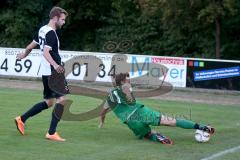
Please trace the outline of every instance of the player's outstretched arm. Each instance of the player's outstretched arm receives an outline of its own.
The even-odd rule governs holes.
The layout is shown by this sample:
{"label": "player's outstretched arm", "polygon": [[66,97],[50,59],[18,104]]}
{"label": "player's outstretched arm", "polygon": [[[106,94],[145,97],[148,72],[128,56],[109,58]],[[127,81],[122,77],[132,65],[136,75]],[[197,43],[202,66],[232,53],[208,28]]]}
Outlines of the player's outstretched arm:
{"label": "player's outstretched arm", "polygon": [[100,113],[100,122],[98,126],[98,128],[102,128],[105,121],[105,118],[107,113],[109,109],[110,108],[105,108],[103,107]]}
{"label": "player's outstretched arm", "polygon": [[32,42],[28,44],[24,51],[23,51],[18,54],[17,54],[16,58],[20,60],[28,56],[29,54],[32,50],[33,49],[36,47],[37,47],[38,44],[34,41],[32,41]]}

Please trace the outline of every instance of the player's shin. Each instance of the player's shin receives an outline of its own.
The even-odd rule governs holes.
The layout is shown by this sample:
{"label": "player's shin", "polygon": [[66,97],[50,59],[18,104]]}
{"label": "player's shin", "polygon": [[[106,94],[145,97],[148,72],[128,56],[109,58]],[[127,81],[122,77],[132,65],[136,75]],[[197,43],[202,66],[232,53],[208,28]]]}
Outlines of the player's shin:
{"label": "player's shin", "polygon": [[188,129],[197,129],[195,128],[196,126],[195,127],[196,124],[196,123],[190,120],[182,119],[176,119],[176,126],[181,128]]}
{"label": "player's shin", "polygon": [[57,125],[61,118],[64,110],[64,106],[62,104],[58,103],[57,102],[52,113],[52,118],[49,131],[48,133],[51,135],[55,133],[56,131],[56,129]]}

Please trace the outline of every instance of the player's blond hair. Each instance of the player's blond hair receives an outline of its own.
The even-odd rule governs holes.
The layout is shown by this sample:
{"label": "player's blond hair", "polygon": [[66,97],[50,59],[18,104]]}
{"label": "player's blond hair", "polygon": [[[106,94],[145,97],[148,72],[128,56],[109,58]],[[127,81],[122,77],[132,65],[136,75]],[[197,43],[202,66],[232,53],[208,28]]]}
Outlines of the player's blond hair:
{"label": "player's blond hair", "polygon": [[49,14],[49,18],[51,19],[56,16],[59,17],[62,15],[60,14],[65,14],[67,17],[68,15],[67,11],[62,8],[56,6],[52,8]]}

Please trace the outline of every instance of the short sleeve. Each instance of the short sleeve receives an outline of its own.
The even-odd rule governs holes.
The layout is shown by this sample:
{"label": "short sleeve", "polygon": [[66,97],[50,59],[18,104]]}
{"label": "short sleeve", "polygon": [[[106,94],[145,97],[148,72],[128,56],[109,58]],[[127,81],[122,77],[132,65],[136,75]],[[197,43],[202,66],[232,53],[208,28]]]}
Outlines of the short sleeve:
{"label": "short sleeve", "polygon": [[47,47],[51,49],[52,49],[56,41],[56,35],[54,31],[53,30],[49,31],[46,35],[45,42],[45,47]]}
{"label": "short sleeve", "polygon": [[33,38],[33,41],[39,45],[39,41],[38,34],[35,34]]}
{"label": "short sleeve", "polygon": [[112,97],[115,103],[116,102],[119,104],[123,103],[121,102],[121,98],[116,90],[112,92]]}

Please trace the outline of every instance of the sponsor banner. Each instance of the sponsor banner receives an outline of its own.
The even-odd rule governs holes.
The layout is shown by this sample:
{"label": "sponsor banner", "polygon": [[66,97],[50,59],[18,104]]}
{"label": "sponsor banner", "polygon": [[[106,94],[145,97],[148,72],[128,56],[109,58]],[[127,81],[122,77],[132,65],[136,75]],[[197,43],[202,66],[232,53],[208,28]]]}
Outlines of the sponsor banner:
{"label": "sponsor banner", "polygon": [[233,90],[240,90],[240,82],[239,84],[240,76],[240,62],[236,61],[226,61],[220,60],[222,61],[210,60],[206,60],[188,59],[187,62],[187,82],[186,86],[188,87],[199,88],[218,89]]}
{"label": "sponsor banner", "polygon": [[186,87],[186,76],[187,70],[186,68],[187,60],[183,58],[171,57],[152,57],[151,60],[152,63],[162,64],[168,68],[168,71],[166,75],[166,81],[171,83],[173,86],[178,87]]}
{"label": "sponsor banner", "polygon": [[[129,55],[118,55],[106,53],[80,52],[68,51],[60,51],[60,55],[63,61],[71,71],[67,76],[67,79],[76,80],[82,80],[91,81],[95,80],[99,82],[111,82],[111,76],[120,71],[125,69],[130,70],[130,77],[133,78],[139,77],[145,75],[149,75],[165,81],[170,83],[176,87],[185,87],[186,83],[186,60],[182,58],[178,58],[151,56]],[[16,60],[16,55],[24,49],[16,48],[0,48],[0,75],[17,76],[37,77],[41,77],[41,64],[42,54],[39,49],[34,49],[27,57],[21,60]],[[168,69],[168,72],[164,73],[165,71],[159,66],[163,66]],[[94,73],[96,73],[96,76],[90,76]],[[155,67],[151,67],[153,63]],[[69,61],[73,61],[69,64]],[[164,74],[166,76],[161,76]]]}
{"label": "sponsor banner", "polygon": [[[110,82],[111,80],[111,73],[115,70],[111,70],[112,54],[102,53],[79,52],[67,51],[60,51],[60,55],[62,59],[63,63],[71,59],[78,57],[70,66],[71,72],[67,77],[67,79],[76,80],[83,80],[83,77],[92,72],[93,70],[91,67],[92,64],[99,63],[94,66],[94,70],[98,70],[97,79],[95,80],[99,81]],[[16,55],[24,49],[12,48],[0,48],[0,75],[17,76],[37,77],[41,77],[41,61],[43,57],[41,51],[37,49],[32,50],[32,52],[25,58],[21,60],[16,60]]]}
{"label": "sponsor banner", "polygon": [[37,50],[33,50],[31,54],[29,56],[22,60],[18,60],[16,59],[16,55],[21,51],[24,49],[6,48],[0,48],[0,75],[26,76],[31,77],[38,77],[38,73],[40,68],[40,63],[41,55],[39,51]]}
{"label": "sponsor banner", "polygon": [[224,68],[211,70],[206,70],[194,72],[194,81],[210,80],[214,79],[218,79],[227,78],[236,77],[240,76],[240,68],[239,66],[237,67]]}

